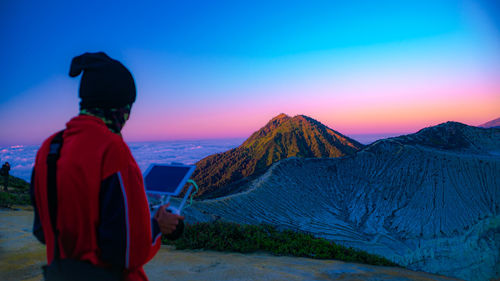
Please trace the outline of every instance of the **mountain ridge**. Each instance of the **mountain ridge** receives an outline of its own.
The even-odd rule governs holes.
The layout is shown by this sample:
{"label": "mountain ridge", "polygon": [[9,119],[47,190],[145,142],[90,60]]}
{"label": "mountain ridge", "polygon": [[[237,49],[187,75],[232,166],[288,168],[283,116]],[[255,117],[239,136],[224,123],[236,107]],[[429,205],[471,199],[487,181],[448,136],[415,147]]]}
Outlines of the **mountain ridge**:
{"label": "mountain ridge", "polygon": [[488,128],[496,127],[500,127],[500,118],[498,118],[493,120],[492,120],[480,125],[479,126],[479,127]]}
{"label": "mountain ridge", "polygon": [[449,121],[433,126],[424,128],[413,134],[404,135],[396,137],[389,138],[389,140],[397,141],[403,144],[412,145],[418,145],[441,150],[462,152],[475,153],[488,153],[496,149],[498,146],[494,141],[500,138],[499,131],[486,128],[471,126],[459,122]]}
{"label": "mountain ridge", "polygon": [[282,113],[273,118],[264,126],[255,132],[238,147],[222,153],[211,155],[199,161],[195,164],[197,168],[193,174],[193,178],[200,187],[200,192],[196,193],[198,197],[207,198],[222,196],[232,193],[237,192],[242,184],[264,173],[267,168],[279,160],[291,157],[339,157],[352,154],[365,146],[362,144],[329,128],[312,118],[302,115],[291,117]]}
{"label": "mountain ridge", "polygon": [[[500,181],[496,175],[500,174],[500,143],[500,129],[484,129],[453,122],[447,122],[436,126],[425,128],[414,134],[380,140],[348,157],[334,158],[288,158],[275,163],[262,175],[246,184],[244,191],[215,199],[196,201],[185,213],[187,223],[219,220],[251,224],[268,223],[282,228],[303,231],[376,254],[382,255],[411,269],[447,275],[469,280],[486,280],[499,277],[500,269]],[[448,146],[442,145],[451,135],[462,139]],[[436,142],[425,139],[437,138]]]}

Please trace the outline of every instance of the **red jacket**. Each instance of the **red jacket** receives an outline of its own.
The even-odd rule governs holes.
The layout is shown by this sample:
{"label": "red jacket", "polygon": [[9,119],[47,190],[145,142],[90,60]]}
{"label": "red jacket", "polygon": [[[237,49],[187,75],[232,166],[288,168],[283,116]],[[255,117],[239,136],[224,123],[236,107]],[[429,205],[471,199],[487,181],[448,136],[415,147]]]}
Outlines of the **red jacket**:
{"label": "red jacket", "polygon": [[[142,175],[128,147],[120,136],[110,131],[101,119],[81,114],[69,121],[63,135],[63,144],[57,166],[57,188],[58,206],[57,227],[59,231],[59,246],[61,257],[88,261],[98,266],[112,266],[124,268],[128,280],[148,280],[142,268],[156,253],[161,245],[158,224],[151,217],[143,183]],[[48,264],[52,263],[54,248],[54,238],[48,209],[47,192],[47,167],[46,160],[53,135],[44,142],[38,151],[32,177],[32,194],[35,207],[35,220],[33,232],[42,243],[46,243]]]}

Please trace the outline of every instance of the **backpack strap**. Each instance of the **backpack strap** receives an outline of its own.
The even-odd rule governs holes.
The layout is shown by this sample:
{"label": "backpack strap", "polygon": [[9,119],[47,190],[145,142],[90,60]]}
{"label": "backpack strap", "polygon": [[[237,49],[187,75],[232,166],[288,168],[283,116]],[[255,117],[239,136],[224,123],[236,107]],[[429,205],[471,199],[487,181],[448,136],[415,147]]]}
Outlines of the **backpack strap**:
{"label": "backpack strap", "polygon": [[54,259],[59,259],[60,255],[58,242],[57,217],[57,186],[56,165],[59,158],[63,142],[63,137],[64,129],[55,135],[50,144],[50,149],[47,158],[48,175],[47,180],[47,190],[48,204],[50,217],[52,228],[54,235]]}

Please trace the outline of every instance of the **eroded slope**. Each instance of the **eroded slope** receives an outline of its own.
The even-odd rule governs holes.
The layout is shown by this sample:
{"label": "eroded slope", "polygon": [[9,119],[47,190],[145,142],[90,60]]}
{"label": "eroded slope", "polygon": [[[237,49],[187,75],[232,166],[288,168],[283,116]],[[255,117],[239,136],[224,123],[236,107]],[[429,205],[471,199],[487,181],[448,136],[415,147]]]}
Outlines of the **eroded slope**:
{"label": "eroded slope", "polygon": [[412,269],[453,276],[470,280],[484,280],[499,274],[500,224],[500,158],[495,151],[500,151],[500,129],[488,129],[496,131],[474,137],[494,138],[482,141],[493,145],[485,148],[481,145],[474,144],[482,153],[458,149],[442,149],[396,138],[379,141],[352,156],[335,159],[305,159],[293,158],[281,161],[272,166],[266,173],[246,186],[246,191],[222,198],[197,202],[185,212],[189,221],[205,221],[220,219],[241,223],[268,223],[305,231],[355,247],[385,256]]}

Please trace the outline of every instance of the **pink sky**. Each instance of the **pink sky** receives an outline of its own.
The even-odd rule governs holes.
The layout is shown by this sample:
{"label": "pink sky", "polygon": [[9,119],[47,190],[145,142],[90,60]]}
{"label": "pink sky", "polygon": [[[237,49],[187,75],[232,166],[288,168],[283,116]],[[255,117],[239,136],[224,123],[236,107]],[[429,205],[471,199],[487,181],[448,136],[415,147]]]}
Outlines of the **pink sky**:
{"label": "pink sky", "polygon": [[[467,0],[463,1],[420,1],[409,4],[398,1],[360,5],[346,1],[328,1],[324,3],[291,5],[287,2],[259,3],[251,7],[236,2],[232,5],[193,7],[183,2],[164,4],[163,8],[169,15],[145,5],[131,4],[133,8],[114,13],[116,6],[99,3],[99,9],[86,3],[76,10],[71,4],[39,4],[27,7],[15,3],[8,5],[0,20],[6,28],[1,31],[9,43],[2,45],[0,77],[0,146],[22,144],[39,144],[48,136],[61,129],[70,118],[78,114],[78,80],[67,77],[71,57],[87,51],[105,51],[130,69],[135,79],[138,93],[131,117],[123,132],[126,141],[170,140],[218,138],[246,138],[278,114],[307,115],[346,135],[374,134],[389,135],[409,133],[447,121],[456,121],[475,126],[500,117],[500,25],[498,13],[482,2]],[[75,26],[60,24],[74,18],[83,19]],[[86,15],[95,13],[102,22],[88,21]]]}

